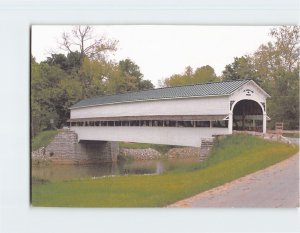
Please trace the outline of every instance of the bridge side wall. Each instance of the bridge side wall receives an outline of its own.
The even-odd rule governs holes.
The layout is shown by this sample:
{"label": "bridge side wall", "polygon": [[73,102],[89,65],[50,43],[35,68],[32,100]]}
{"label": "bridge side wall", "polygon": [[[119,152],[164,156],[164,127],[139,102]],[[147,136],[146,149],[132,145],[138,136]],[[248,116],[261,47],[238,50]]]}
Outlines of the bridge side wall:
{"label": "bridge side wall", "polygon": [[167,115],[219,115],[228,114],[229,109],[229,105],[228,96],[217,96],[215,97],[200,97],[180,98],[169,100],[141,101],[134,102],[128,103],[123,103],[106,105],[86,107],[85,108],[71,109],[71,119],[76,118],[110,117],[133,116],[144,116]]}
{"label": "bridge side wall", "polygon": [[85,127],[71,127],[78,135],[78,140],[92,140],[115,141],[123,141],[145,143],[161,144],[174,145],[184,146],[201,147],[201,139],[211,137],[214,135],[221,135],[228,134],[228,128],[195,128],[163,127],[124,127],[126,126],[118,127],[106,127],[89,126]]}
{"label": "bridge side wall", "polygon": [[113,162],[117,161],[117,157],[119,153],[119,147],[117,142],[99,141],[82,141],[78,144],[78,135],[73,131],[67,130],[60,132],[46,148],[45,150],[46,156],[49,156],[52,160],[57,161],[61,160],[73,162],[81,162],[85,163],[94,162]]}

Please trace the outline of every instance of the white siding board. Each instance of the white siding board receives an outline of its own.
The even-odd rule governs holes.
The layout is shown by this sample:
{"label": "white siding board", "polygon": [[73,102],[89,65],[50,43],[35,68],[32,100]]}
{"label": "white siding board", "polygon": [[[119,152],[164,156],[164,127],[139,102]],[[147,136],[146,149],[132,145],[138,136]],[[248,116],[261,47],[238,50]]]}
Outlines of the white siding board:
{"label": "white siding board", "polygon": [[219,135],[228,134],[228,128],[183,128],[161,127],[94,127],[71,127],[71,130],[74,130],[78,135],[78,140],[89,140],[112,141],[122,141],[144,143],[163,144],[184,146],[188,146],[201,147],[201,139],[204,138],[212,137],[212,135]]}
{"label": "white siding board", "polygon": [[156,115],[215,115],[228,114],[228,110],[229,106],[228,96],[220,96],[216,97],[188,98],[166,100],[146,101],[116,104],[96,106],[84,107],[86,108],[71,109],[71,119],[76,118],[105,117],[135,116],[143,116],[147,115],[151,116]]}

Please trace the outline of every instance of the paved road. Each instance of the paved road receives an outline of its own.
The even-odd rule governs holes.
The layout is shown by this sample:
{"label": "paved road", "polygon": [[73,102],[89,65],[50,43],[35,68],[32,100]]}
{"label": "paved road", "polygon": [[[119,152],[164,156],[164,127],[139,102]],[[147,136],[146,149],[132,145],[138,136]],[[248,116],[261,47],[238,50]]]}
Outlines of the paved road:
{"label": "paved road", "polygon": [[170,207],[247,207],[268,208],[272,207],[279,208],[292,208],[299,207],[299,153],[286,160],[270,167],[246,176],[234,181],[202,193],[190,198],[180,201],[169,206]]}

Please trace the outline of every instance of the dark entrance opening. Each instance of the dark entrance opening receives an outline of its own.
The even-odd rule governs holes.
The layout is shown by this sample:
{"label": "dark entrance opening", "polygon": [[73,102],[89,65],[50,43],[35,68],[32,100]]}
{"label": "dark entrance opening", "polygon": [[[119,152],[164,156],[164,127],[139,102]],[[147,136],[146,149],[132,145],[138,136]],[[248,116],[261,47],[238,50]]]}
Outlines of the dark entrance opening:
{"label": "dark entrance opening", "polygon": [[233,130],[242,130],[251,131],[262,132],[263,130],[263,112],[261,106],[256,102],[252,100],[240,100],[235,106],[233,110]]}

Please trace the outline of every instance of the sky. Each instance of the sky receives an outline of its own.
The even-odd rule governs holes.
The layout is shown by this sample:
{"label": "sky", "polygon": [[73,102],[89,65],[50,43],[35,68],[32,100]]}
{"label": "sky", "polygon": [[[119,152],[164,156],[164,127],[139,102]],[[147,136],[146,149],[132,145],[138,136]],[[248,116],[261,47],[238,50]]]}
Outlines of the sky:
{"label": "sky", "polygon": [[[116,62],[129,58],[138,65],[145,79],[149,79],[157,88],[159,80],[169,77],[174,74],[180,74],[184,72],[185,67],[190,66],[195,70],[196,68],[207,65],[213,67],[217,75],[221,75],[226,65],[234,62],[234,57],[238,57],[255,52],[261,44],[266,43],[271,40],[269,33],[272,27],[266,26],[205,26],[161,25],[121,25],[99,26],[94,25],[94,32],[96,36],[104,36],[110,39],[118,40],[118,50],[110,57]],[[58,42],[61,38],[62,32],[71,32],[72,26],[58,25],[34,25],[32,28],[31,46],[32,50],[32,54],[38,62],[45,60],[52,53],[65,53],[59,49]]]}

